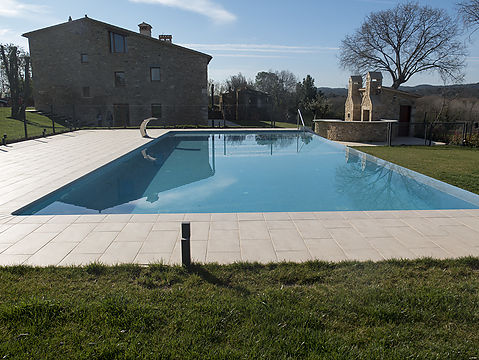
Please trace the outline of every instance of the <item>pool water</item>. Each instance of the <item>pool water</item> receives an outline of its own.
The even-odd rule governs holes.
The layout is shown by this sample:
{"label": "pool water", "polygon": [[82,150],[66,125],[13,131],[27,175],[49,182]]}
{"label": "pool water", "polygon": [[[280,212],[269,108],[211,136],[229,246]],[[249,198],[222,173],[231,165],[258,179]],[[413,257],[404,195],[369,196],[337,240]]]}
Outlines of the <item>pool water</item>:
{"label": "pool water", "polygon": [[146,214],[153,213],[280,212],[371,210],[391,210],[462,209],[479,208],[479,196],[327,140],[311,133],[299,131],[216,132],[190,131],[186,132],[171,132],[83,177],[20,210],[16,214],[68,214],[121,213]]}

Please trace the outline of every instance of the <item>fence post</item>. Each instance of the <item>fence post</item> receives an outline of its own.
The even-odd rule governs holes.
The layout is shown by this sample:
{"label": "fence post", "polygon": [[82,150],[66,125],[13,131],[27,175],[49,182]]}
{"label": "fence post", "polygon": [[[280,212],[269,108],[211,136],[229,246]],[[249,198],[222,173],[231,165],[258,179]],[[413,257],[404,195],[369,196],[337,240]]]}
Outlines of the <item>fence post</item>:
{"label": "fence post", "polygon": [[26,115],[26,111],[24,111],[23,114],[24,129],[25,135],[25,140],[29,139],[28,138],[27,127]]}
{"label": "fence post", "polygon": [[191,253],[190,242],[191,232],[190,223],[188,222],[182,222],[181,228],[182,230],[181,248],[182,260],[182,265],[188,268],[191,264]]}

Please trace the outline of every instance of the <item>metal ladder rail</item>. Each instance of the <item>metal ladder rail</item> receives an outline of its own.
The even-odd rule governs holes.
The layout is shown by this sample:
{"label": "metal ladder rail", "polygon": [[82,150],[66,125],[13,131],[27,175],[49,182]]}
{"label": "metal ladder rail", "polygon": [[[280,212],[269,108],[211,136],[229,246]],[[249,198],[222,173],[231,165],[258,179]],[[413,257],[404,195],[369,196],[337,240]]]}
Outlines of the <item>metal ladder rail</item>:
{"label": "metal ladder rail", "polygon": [[299,120],[301,120],[303,131],[304,133],[305,129],[305,125],[304,120],[302,116],[302,114],[300,110],[301,109],[298,109],[298,113],[299,117],[298,115],[297,126],[298,131],[299,129]]}

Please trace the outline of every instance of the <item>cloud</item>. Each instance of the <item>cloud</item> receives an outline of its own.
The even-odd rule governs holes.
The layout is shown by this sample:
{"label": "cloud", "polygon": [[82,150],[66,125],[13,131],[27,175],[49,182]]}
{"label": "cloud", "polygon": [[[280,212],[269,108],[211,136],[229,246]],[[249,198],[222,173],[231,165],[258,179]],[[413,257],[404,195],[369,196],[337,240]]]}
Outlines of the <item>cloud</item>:
{"label": "cloud", "polygon": [[236,16],[230,12],[226,10],[220,5],[215,3],[210,0],[130,0],[131,2],[142,3],[154,4],[158,4],[166,6],[178,8],[184,10],[194,12],[206,16],[210,18],[214,21],[218,23],[228,23],[236,21]]}
{"label": "cloud", "polygon": [[36,14],[42,14],[46,12],[46,6],[42,5],[36,5],[23,3],[16,0],[0,0],[0,16],[5,17],[19,17],[30,16]]}
{"label": "cloud", "polygon": [[227,51],[241,53],[245,52],[252,53],[267,53],[290,54],[308,54],[325,52],[336,51],[340,49],[336,47],[308,46],[292,46],[284,45],[262,44],[180,44],[183,46],[195,49],[199,51]]}

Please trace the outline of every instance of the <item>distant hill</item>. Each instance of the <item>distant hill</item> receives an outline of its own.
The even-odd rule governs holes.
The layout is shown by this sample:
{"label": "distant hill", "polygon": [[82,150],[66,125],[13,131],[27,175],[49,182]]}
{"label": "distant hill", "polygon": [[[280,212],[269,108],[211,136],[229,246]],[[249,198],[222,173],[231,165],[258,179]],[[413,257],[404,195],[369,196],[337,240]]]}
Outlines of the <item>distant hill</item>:
{"label": "distant hill", "polygon": [[[404,91],[424,96],[437,95],[442,95],[444,87],[445,89],[447,97],[456,98],[479,98],[479,83],[472,83],[474,84],[451,85],[445,87],[444,86],[428,85],[420,85],[411,87],[409,86],[402,86],[398,89]],[[347,97],[347,88],[338,88],[320,87],[319,89],[327,98],[338,97]]]}

